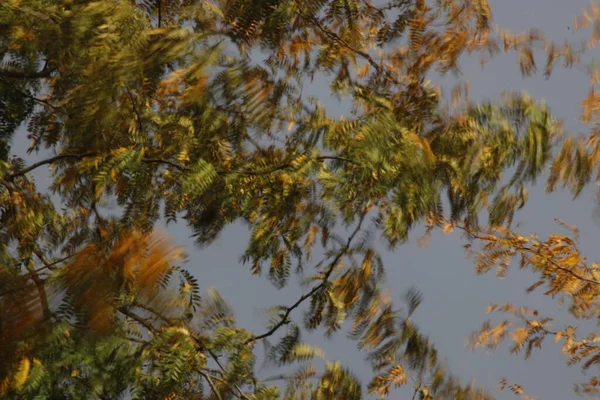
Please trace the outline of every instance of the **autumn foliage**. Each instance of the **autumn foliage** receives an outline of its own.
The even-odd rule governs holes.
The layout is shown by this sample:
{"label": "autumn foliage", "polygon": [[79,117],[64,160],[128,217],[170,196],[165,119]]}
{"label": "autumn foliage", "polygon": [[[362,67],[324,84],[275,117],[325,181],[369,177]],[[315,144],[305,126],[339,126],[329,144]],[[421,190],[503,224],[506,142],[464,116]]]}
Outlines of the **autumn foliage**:
{"label": "autumn foliage", "polygon": [[[96,0],[9,0],[0,2],[0,394],[7,399],[85,398],[186,399],[360,399],[370,395],[394,399],[396,389],[410,385],[414,399],[492,399],[493,393],[452,375],[431,341],[412,320],[422,299],[417,289],[410,289],[399,306],[381,288],[386,269],[373,237],[393,250],[407,241],[417,226],[452,234],[463,234],[478,274],[494,270],[502,278],[514,262],[540,278],[529,290],[545,290],[548,300],[564,302],[577,320],[598,319],[600,271],[579,252],[577,229],[559,221],[569,232],[542,238],[520,234],[512,223],[528,200],[528,190],[546,174],[549,193],[563,186],[576,196],[600,179],[598,68],[589,66],[590,92],[581,104],[581,120],[591,128],[588,137],[573,137],[544,102],[525,93],[509,92],[494,101],[473,103],[467,79],[449,90],[434,83],[436,77],[460,71],[460,60],[476,56],[485,65],[500,53],[513,52],[524,77],[540,72],[551,80],[554,68],[579,66],[600,40],[600,5],[593,4],[575,20],[574,30],[591,30],[589,41],[557,45],[538,29],[517,33],[494,27],[488,0],[396,0],[384,3],[364,0]],[[282,290],[293,281],[303,284],[303,296],[267,309],[269,321],[262,332],[251,332],[238,325],[226,300],[186,269],[186,254],[156,229],[159,221],[186,225],[199,246],[210,246],[226,227],[243,220],[250,232],[241,262]],[[496,348],[504,338],[512,341],[511,352],[529,355],[549,337],[560,343],[568,361],[589,370],[600,361],[599,335],[580,336],[576,326],[557,328],[550,317],[516,304],[491,305],[488,311],[512,316],[498,324],[488,321],[471,337],[470,346]],[[362,377],[301,338],[309,330],[332,336],[346,334],[372,367],[372,376]],[[330,95],[348,108],[343,117],[334,117],[324,101],[306,94],[312,81],[328,82]],[[255,367],[258,359],[293,371],[277,377],[278,384],[262,378]],[[581,395],[597,396],[600,379],[593,376],[575,389]],[[501,380],[500,386],[526,398],[522,383]],[[13,154],[13,143],[31,140],[26,157]]]}

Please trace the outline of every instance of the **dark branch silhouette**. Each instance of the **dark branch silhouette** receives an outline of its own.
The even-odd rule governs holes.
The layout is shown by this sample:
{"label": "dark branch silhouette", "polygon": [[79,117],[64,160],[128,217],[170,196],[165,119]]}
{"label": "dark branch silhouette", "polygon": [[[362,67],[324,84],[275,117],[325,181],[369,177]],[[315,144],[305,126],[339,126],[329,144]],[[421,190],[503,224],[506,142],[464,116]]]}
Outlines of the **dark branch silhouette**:
{"label": "dark branch silhouette", "polygon": [[321,283],[312,288],[309,292],[300,297],[294,304],[286,308],[286,311],[279,321],[270,329],[265,333],[252,337],[245,342],[249,343],[264,339],[274,334],[279,328],[288,323],[289,315],[305,301],[325,288],[331,274],[340,260],[347,252],[353,240],[360,230],[366,214],[362,214],[356,228],[349,237],[347,242],[340,250],[334,259],[330,264],[322,279]]}

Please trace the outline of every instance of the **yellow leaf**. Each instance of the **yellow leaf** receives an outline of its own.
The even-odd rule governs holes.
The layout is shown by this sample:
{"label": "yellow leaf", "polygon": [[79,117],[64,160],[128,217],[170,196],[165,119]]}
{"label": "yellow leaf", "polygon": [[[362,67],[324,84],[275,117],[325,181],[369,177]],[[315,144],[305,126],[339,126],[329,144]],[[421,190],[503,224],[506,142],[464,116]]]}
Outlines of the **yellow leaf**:
{"label": "yellow leaf", "polygon": [[448,234],[453,232],[454,228],[452,223],[448,223],[442,228],[443,233]]}
{"label": "yellow leaf", "polygon": [[528,330],[523,328],[519,328],[511,335],[512,339],[518,344],[521,345],[527,337],[528,335]]}
{"label": "yellow leaf", "polygon": [[294,358],[299,359],[311,359],[314,357],[318,357],[324,359],[325,355],[323,350],[315,346],[310,345],[305,343],[298,343],[292,351]]}
{"label": "yellow leaf", "polygon": [[555,336],[554,341],[556,343],[561,340],[562,336],[563,336],[563,332],[559,332],[561,331],[557,332]]}
{"label": "yellow leaf", "polygon": [[294,121],[290,121],[288,124],[287,129],[289,131],[291,131],[293,128],[295,123]]}
{"label": "yellow leaf", "polygon": [[369,69],[369,64],[366,64],[364,65],[356,71],[356,74],[357,76],[362,78],[363,77],[368,73]]}
{"label": "yellow leaf", "polygon": [[542,326],[539,321],[534,320],[530,320],[532,321],[529,321],[529,325],[533,328],[540,327]]}
{"label": "yellow leaf", "polygon": [[344,309],[345,307],[345,303],[339,298],[338,294],[333,291],[328,291],[329,296],[334,306],[339,309]]}
{"label": "yellow leaf", "polygon": [[115,149],[111,151],[112,155],[118,155],[128,150],[126,149],[128,148],[122,147]]}
{"label": "yellow leaf", "polygon": [[363,279],[367,280],[371,277],[372,271],[372,253],[367,253],[363,261],[362,266]]}
{"label": "yellow leaf", "polygon": [[189,161],[189,157],[188,150],[186,149],[184,149],[178,154],[177,159],[180,161]]}
{"label": "yellow leaf", "polygon": [[29,375],[31,363],[27,357],[24,357],[20,362],[17,372],[14,377],[14,386],[17,390],[21,390],[25,383]]}

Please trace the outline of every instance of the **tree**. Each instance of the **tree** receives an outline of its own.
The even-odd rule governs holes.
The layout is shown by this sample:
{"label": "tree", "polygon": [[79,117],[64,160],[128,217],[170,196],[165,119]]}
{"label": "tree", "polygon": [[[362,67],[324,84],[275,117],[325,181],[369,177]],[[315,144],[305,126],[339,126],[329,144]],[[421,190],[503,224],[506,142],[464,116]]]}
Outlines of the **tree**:
{"label": "tree", "polygon": [[[594,138],[585,146],[561,138],[561,126],[544,104],[524,94],[509,93],[501,101],[475,105],[465,100],[457,109],[444,108],[440,90],[425,79],[429,73],[459,71],[459,56],[476,51],[489,58],[501,49],[518,51],[524,75],[534,71],[533,49],[539,45],[548,52],[546,74],[561,56],[571,66],[577,53],[567,45],[560,49],[536,31],[520,36],[491,30],[491,11],[485,0],[424,1],[403,0],[377,5],[361,0],[338,1],[254,0],[205,1],[11,0],[0,3],[0,135],[0,238],[0,279],[1,391],[6,398],[117,398],[128,392],[133,398],[273,399],[278,398],[359,399],[368,391],[386,398],[392,388],[413,381],[420,399],[488,399],[487,391],[463,384],[446,372],[433,344],[410,320],[421,299],[417,290],[408,292],[403,314],[378,287],[385,271],[379,254],[369,245],[368,234],[380,236],[393,247],[401,244],[417,224],[427,224],[430,229],[460,227],[471,237],[488,243],[479,259],[480,270],[519,253],[556,291],[572,295],[577,313],[591,317],[595,286],[584,284],[595,278],[566,237],[531,243],[509,230],[514,214],[527,201],[526,190],[546,168],[552,168],[551,185],[567,181],[577,194],[593,175],[597,161]],[[209,245],[229,223],[243,219],[251,231],[243,261],[278,287],[286,287],[294,271],[307,288],[304,296],[269,310],[273,318],[263,332],[250,332],[237,325],[225,301],[215,292],[201,293],[197,280],[184,267],[185,255],[154,229],[160,218],[189,225],[199,245]],[[325,357],[321,350],[301,340],[301,331],[321,329],[328,335],[338,334],[348,320],[350,335],[373,366],[373,377],[364,389],[352,370],[332,361],[319,371],[312,360]],[[330,77],[331,94],[352,104],[352,114],[333,119],[316,99],[303,97],[302,86],[317,74]],[[261,381],[254,371],[258,343],[265,344],[270,362],[298,366],[281,387]],[[51,153],[36,162],[11,156],[10,143],[18,127],[24,125],[31,140],[30,152]],[[518,347],[550,332],[542,320],[516,331]],[[593,350],[568,331],[566,349],[594,360]],[[53,197],[37,188],[32,173],[45,168],[51,172]],[[585,105],[585,119],[595,117],[597,99],[593,91]],[[596,22],[596,7],[586,17]],[[502,174],[515,169],[508,182]],[[479,222],[487,209],[488,223]]]}

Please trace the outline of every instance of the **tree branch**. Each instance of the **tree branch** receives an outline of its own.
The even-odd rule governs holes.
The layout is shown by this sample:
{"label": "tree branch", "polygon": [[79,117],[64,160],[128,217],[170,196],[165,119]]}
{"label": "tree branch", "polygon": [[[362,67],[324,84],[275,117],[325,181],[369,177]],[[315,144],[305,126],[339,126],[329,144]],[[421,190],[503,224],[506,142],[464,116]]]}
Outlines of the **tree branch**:
{"label": "tree branch", "polygon": [[[294,375],[288,374],[279,374],[277,375],[269,376],[261,379],[257,379],[257,382],[261,383],[274,381],[281,380],[288,380],[293,379],[296,377]],[[314,376],[309,377],[315,379],[319,379],[322,377],[318,375],[314,375],[316,376]]]}
{"label": "tree branch", "polygon": [[382,73],[387,80],[396,85],[400,85],[400,83],[397,79],[393,77],[389,71],[384,69],[367,53],[363,51],[356,49],[349,44],[342,38],[336,33],[327,29],[321,24],[317,18],[311,16],[307,16],[299,15],[303,18],[311,22],[323,33],[327,36],[336,41],[349,50],[354,53],[358,55],[367,61],[377,72]]}
{"label": "tree branch", "polygon": [[[222,371],[226,371],[224,367],[220,362],[216,354],[209,349],[207,349],[207,351],[211,357]],[[234,382],[234,386],[237,391],[238,391],[239,395],[238,397],[245,400],[250,400],[244,393],[240,387],[236,384]],[[233,393],[235,392],[229,388],[229,390]],[[199,342],[198,338],[195,340]],[[228,387],[230,385],[226,383]],[[220,374],[223,376],[222,372]]]}
{"label": "tree branch", "polygon": [[141,160],[147,163],[151,163],[166,164],[171,166],[183,172],[189,172],[192,170],[191,168],[168,160],[156,158],[145,158]]}
{"label": "tree branch", "polygon": [[221,396],[219,391],[218,391],[211,378],[208,374],[201,370],[197,371],[206,379],[213,392],[214,392],[216,397],[220,400],[223,400]]}
{"label": "tree branch", "polygon": [[[170,326],[174,326],[174,322],[152,307],[137,302],[133,302],[133,306],[138,307],[153,314]],[[130,311],[124,307],[120,307],[119,311],[133,319],[141,324],[151,331],[156,330],[147,320]],[[215,361],[221,370],[225,370],[224,366],[219,361],[216,355],[210,350],[206,348],[199,338],[192,334],[189,336],[198,343],[200,347],[200,350],[206,350]],[[234,384],[235,389],[240,393],[237,396],[234,391],[230,388],[228,383],[224,381],[221,381],[226,384],[231,392],[236,396],[242,399],[250,400],[243,392],[237,384]],[[220,395],[212,384],[211,387],[217,396],[221,396]],[[198,371],[206,378],[210,376],[202,371]]]}
{"label": "tree branch", "polygon": [[65,159],[76,159],[80,160],[84,158],[94,156],[98,153],[84,153],[82,154],[60,154],[38,162],[31,165],[27,167],[8,175],[7,178],[10,180],[14,179],[15,177],[22,176],[41,166],[53,163],[53,162]]}
{"label": "tree branch", "polygon": [[[95,151],[90,153],[74,154],[61,154],[42,160],[20,170],[14,172],[6,177],[8,180],[12,180],[16,177],[22,176],[41,166],[49,164],[65,159],[72,159],[81,160],[87,157],[98,156]],[[256,176],[267,175],[277,171],[291,167],[291,163],[284,163],[262,171],[242,170],[233,170],[227,171],[218,169],[217,174],[221,176],[232,174],[238,174]],[[184,172],[191,172],[192,168],[166,159],[154,158],[143,158],[142,162],[148,163],[165,164]],[[361,165],[353,160],[339,156],[326,155],[316,157],[316,161],[335,160],[350,163],[356,165]]]}
{"label": "tree branch", "polygon": [[[545,260],[557,269],[571,275],[576,278],[586,282],[598,285],[600,284],[600,281],[583,276],[576,272],[568,268],[562,266],[550,257],[542,253],[539,249],[535,249],[531,247],[516,245],[512,245],[510,246],[516,250],[537,255]],[[490,239],[482,236],[478,234],[463,226],[454,225],[465,232],[470,237],[484,241],[490,241]]]}
{"label": "tree branch", "polygon": [[132,306],[140,308],[155,315],[155,317],[161,320],[170,326],[173,326],[173,321],[157,310],[150,306],[141,303],[137,301],[133,301]]}
{"label": "tree branch", "polygon": [[335,160],[344,162],[360,166],[361,164],[351,159],[345,158],[346,157],[334,156],[320,156],[316,158],[318,162],[319,161],[330,160]]}
{"label": "tree branch", "polygon": [[133,312],[129,310],[125,307],[118,307],[118,311],[128,317],[139,323],[141,325],[145,327],[150,333],[154,333],[155,332],[155,328],[145,319]]}
{"label": "tree branch", "polygon": [[362,214],[356,228],[349,237],[347,242],[340,250],[334,259],[329,265],[324,275],[320,284],[315,286],[307,293],[302,296],[293,304],[287,308],[284,314],[278,322],[270,329],[266,332],[262,334],[254,336],[246,341],[247,344],[266,338],[272,335],[280,328],[288,322],[289,315],[305,301],[325,288],[329,278],[339,261],[347,252],[351,243],[361,228],[366,214]]}
{"label": "tree branch", "polygon": [[61,258],[51,262],[48,261],[43,254],[39,249],[34,249],[34,253],[38,258],[44,265],[43,267],[36,269],[36,273],[44,269],[50,269],[48,270],[53,271],[55,270],[54,266],[68,260],[69,259],[75,256],[77,253],[72,254],[68,256]]}

